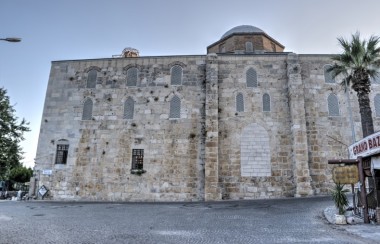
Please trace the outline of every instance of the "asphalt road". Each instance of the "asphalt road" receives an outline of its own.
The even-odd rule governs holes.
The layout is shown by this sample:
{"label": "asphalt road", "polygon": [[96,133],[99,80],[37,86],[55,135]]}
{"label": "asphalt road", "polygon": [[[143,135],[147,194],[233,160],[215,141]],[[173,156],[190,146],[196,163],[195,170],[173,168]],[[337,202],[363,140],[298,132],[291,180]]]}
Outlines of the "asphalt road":
{"label": "asphalt road", "polygon": [[369,243],[364,239],[348,233],[343,229],[327,223],[322,216],[323,209],[333,204],[331,197],[306,198],[269,200],[240,201],[177,203],[91,203],[79,202],[9,201],[0,201],[0,243],[88,243],[182,243],[245,243]]}

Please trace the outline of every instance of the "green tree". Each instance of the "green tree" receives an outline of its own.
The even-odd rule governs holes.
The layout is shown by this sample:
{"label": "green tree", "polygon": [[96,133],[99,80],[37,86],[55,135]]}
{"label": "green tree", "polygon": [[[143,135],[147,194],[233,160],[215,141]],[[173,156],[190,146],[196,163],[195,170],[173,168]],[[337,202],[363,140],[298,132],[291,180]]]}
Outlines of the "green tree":
{"label": "green tree", "polygon": [[7,96],[7,92],[4,88],[0,88],[0,179],[7,179],[12,169],[21,166],[20,160],[22,159],[22,151],[19,143],[24,140],[23,133],[29,131],[28,124],[25,119],[22,119],[20,123],[15,115],[15,109],[10,104],[9,97]]}
{"label": "green tree", "polygon": [[33,170],[31,168],[27,168],[23,166],[18,166],[20,167],[16,167],[10,170],[9,176],[9,180],[16,182],[22,183],[29,182],[33,174]]}
{"label": "green tree", "polygon": [[379,75],[380,61],[380,49],[378,46],[380,38],[376,36],[372,36],[367,40],[361,40],[359,31],[351,36],[351,40],[348,41],[341,37],[338,38],[338,41],[343,50],[342,54],[336,55],[331,59],[335,62],[327,71],[331,73],[334,78],[340,75],[343,77],[342,85],[351,85],[351,87],[357,94],[359,104],[363,137],[367,136],[374,133],[374,128],[369,96],[370,90],[370,78],[374,79]]}

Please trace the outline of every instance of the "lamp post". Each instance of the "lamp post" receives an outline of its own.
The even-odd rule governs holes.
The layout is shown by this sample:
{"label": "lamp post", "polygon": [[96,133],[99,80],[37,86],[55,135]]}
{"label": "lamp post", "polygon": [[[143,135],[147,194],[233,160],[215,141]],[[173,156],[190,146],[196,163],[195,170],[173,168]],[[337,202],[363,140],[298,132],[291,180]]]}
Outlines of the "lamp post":
{"label": "lamp post", "polygon": [[21,38],[13,37],[8,37],[6,38],[0,38],[0,40],[10,42],[21,42]]}

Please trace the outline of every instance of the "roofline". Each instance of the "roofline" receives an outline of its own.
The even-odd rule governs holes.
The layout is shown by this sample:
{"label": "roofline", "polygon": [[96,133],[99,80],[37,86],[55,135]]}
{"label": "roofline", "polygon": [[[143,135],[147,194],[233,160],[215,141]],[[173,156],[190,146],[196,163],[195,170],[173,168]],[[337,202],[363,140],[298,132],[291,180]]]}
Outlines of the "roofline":
{"label": "roofline", "polygon": [[[180,58],[202,57],[206,58],[208,54],[203,54],[205,55],[179,55],[147,56],[134,57],[110,58],[103,58],[83,59],[61,60],[55,60],[50,62],[53,63],[61,62],[76,61],[86,61],[105,60],[109,60],[130,59],[134,59],[145,58],[143,59],[150,58],[173,58],[182,57]],[[331,57],[337,54],[300,54],[292,52],[266,52],[264,53],[243,53],[239,54],[231,53],[215,53],[219,56],[273,56],[277,55],[281,56],[290,54],[291,53],[297,54],[299,56],[313,56],[318,57],[327,56]]]}
{"label": "roofline", "polygon": [[237,54],[233,53],[215,53],[219,56],[277,56],[285,56],[294,52],[266,52],[264,53],[241,53]]}
{"label": "roofline", "polygon": [[188,57],[186,58],[193,57],[205,57],[208,55],[204,54],[202,55],[171,55],[153,56],[148,56],[130,57],[119,57],[111,58],[113,57],[105,58],[98,58],[82,59],[78,59],[60,60],[55,60],[51,61],[52,63],[55,62],[59,62],[76,61],[85,61],[104,60],[110,60],[129,59],[134,59],[145,58],[143,59],[150,58],[167,58],[184,57]]}
{"label": "roofline", "polygon": [[237,35],[262,35],[266,37],[272,41],[274,42],[281,47],[285,49],[285,46],[280,43],[276,40],[264,32],[256,33],[238,32],[234,32],[236,33],[231,33],[231,34],[213,43],[208,46],[207,45],[207,50],[212,46],[213,46],[219,43],[224,41],[232,36]]}
{"label": "roofline", "polygon": [[331,57],[336,55],[338,54],[298,54],[298,56],[317,56],[315,57],[320,56],[327,56]]}

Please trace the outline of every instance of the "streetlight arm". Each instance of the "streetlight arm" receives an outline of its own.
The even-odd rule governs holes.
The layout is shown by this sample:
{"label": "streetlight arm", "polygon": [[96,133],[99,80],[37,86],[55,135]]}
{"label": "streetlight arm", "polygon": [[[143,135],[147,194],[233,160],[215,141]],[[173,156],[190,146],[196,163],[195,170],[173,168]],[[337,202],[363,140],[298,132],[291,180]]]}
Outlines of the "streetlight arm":
{"label": "streetlight arm", "polygon": [[9,42],[21,42],[21,38],[11,37],[7,37],[9,38],[0,38],[0,40],[1,40]]}

